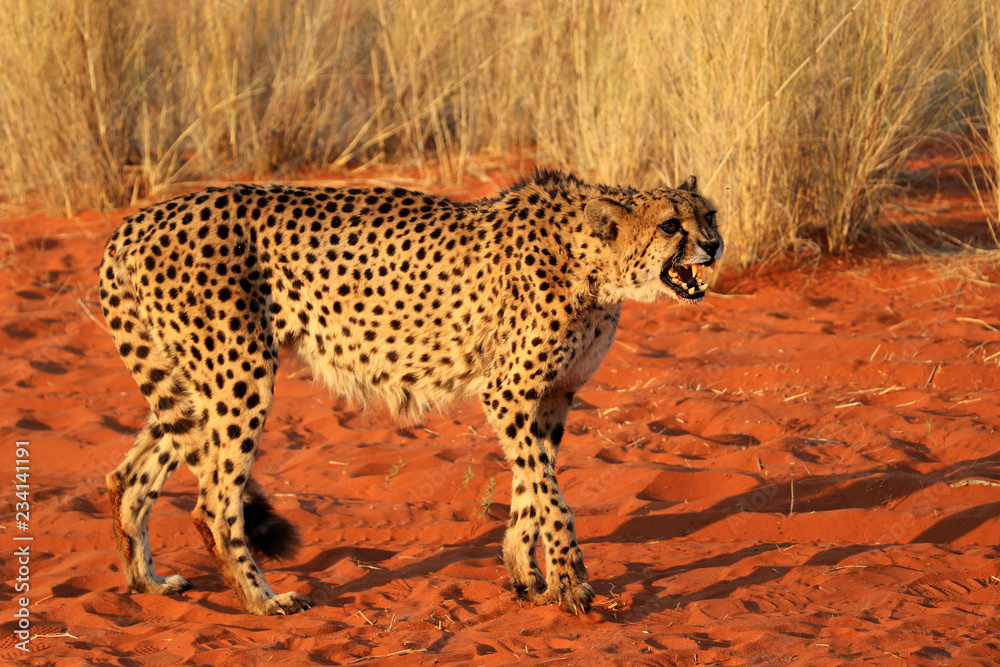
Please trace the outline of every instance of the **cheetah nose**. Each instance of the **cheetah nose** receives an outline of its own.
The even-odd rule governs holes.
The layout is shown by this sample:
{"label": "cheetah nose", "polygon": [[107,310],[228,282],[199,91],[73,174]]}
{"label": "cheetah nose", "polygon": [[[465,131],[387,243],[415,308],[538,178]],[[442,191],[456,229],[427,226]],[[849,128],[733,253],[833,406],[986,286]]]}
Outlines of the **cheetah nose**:
{"label": "cheetah nose", "polygon": [[714,241],[700,242],[699,245],[708,256],[710,258],[709,265],[723,256],[723,243],[719,240],[712,240]]}

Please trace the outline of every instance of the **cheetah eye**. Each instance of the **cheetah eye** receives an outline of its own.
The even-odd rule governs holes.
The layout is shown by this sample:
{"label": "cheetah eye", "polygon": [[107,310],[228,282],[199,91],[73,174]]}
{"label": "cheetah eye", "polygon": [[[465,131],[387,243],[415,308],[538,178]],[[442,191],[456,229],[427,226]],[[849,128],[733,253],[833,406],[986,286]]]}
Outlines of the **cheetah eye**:
{"label": "cheetah eye", "polygon": [[680,228],[680,222],[677,218],[672,218],[659,225],[659,229],[667,235],[672,236],[678,232]]}
{"label": "cheetah eye", "polygon": [[709,227],[714,229],[716,226],[716,211],[710,211],[705,214],[705,220]]}

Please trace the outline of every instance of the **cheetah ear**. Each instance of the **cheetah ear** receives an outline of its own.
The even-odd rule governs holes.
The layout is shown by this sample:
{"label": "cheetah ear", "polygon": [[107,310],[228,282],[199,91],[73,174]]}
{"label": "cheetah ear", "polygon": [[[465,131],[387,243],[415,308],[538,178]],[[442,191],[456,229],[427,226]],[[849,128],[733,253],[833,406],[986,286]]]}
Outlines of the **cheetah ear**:
{"label": "cheetah ear", "polygon": [[697,187],[697,180],[695,175],[689,175],[685,182],[676,189],[688,191],[692,193],[696,193]]}
{"label": "cheetah ear", "polygon": [[585,218],[599,238],[606,242],[614,242],[618,236],[619,224],[624,216],[628,213],[628,208],[609,198],[599,197],[590,200],[585,206],[584,213]]}

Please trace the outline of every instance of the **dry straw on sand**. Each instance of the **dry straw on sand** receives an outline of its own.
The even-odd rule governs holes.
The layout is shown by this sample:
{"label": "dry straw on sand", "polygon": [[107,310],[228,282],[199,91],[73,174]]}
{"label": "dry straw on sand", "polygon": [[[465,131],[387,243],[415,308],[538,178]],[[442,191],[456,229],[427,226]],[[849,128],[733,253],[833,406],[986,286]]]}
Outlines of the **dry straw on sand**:
{"label": "dry straw on sand", "polygon": [[[944,5],[927,0],[777,0],[766,3],[707,3],[696,0],[568,0],[556,3],[539,0],[274,0],[179,0],[167,6],[152,0],[8,0],[0,9],[0,185],[9,199],[33,197],[68,215],[83,208],[115,206],[161,196],[178,181],[218,177],[287,178],[292,172],[384,161],[437,166],[446,179],[460,179],[480,155],[519,151],[538,163],[575,170],[588,178],[640,186],[678,183],[689,173],[715,177],[708,192],[720,205],[733,260],[743,265],[786,252],[817,247],[845,253],[878,218],[881,206],[897,191],[905,162],[926,138],[966,129],[968,117],[996,131],[998,119],[996,8],[983,0],[962,0]],[[999,131],[982,134],[996,154]]]}

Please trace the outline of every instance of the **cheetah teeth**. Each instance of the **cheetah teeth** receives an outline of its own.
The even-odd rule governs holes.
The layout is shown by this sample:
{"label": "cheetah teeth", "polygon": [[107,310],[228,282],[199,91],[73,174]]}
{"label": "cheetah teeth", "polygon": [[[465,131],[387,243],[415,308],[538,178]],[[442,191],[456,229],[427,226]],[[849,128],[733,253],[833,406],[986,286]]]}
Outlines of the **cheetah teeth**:
{"label": "cheetah teeth", "polygon": [[668,275],[672,282],[679,287],[686,290],[689,295],[694,295],[699,292],[704,292],[709,286],[701,280],[700,270],[698,265],[687,265],[686,267],[691,273],[691,283],[680,276],[673,266],[668,271]]}

